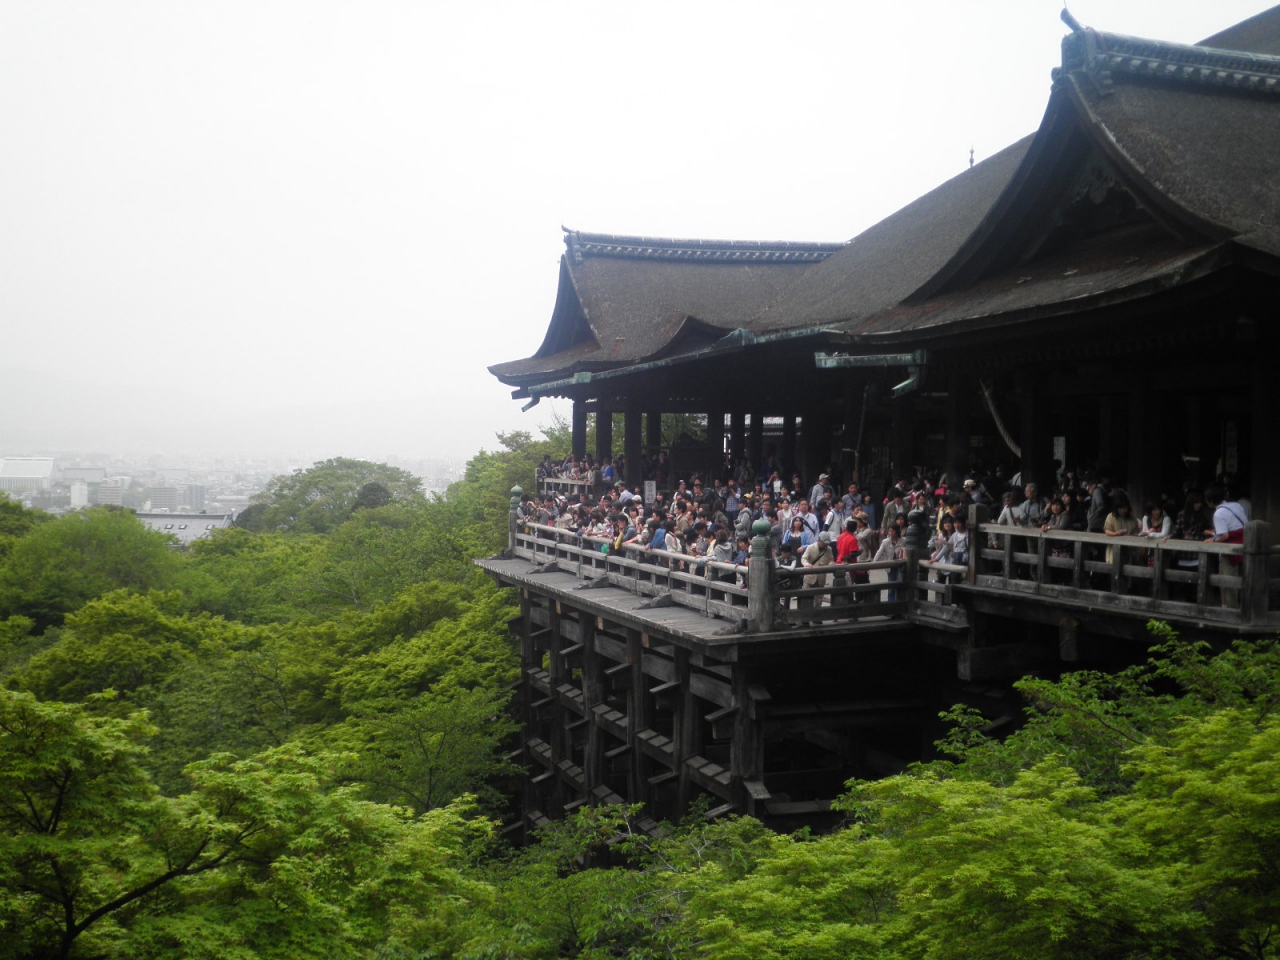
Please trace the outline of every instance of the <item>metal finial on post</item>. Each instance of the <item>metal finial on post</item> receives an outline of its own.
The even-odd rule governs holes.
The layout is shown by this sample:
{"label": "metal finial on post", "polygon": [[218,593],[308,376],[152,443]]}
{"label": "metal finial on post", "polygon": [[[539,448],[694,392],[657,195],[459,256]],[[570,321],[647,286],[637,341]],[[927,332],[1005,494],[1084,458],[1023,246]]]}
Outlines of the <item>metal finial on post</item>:
{"label": "metal finial on post", "polygon": [[767,632],[773,629],[775,604],[772,562],[770,555],[770,540],[771,524],[763,518],[752,523],[753,536],[748,562],[748,631],[753,632]]}
{"label": "metal finial on post", "polygon": [[924,522],[925,518],[925,511],[916,506],[907,515],[907,527],[903,534],[903,539],[908,549],[923,550],[928,546],[929,534]]}
{"label": "metal finial on post", "polygon": [[928,547],[929,533],[924,523],[925,511],[916,506],[907,514],[907,528],[902,538],[906,546],[905,551],[906,567],[904,571],[904,581],[909,608],[918,603],[919,595],[914,585],[921,575],[920,561],[928,556]]}

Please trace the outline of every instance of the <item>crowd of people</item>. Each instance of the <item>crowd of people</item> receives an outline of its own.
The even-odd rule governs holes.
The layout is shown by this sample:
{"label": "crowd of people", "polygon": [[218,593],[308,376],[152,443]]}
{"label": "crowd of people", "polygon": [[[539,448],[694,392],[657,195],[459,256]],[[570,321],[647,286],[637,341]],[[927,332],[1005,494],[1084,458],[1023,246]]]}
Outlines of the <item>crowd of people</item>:
{"label": "crowd of people", "polygon": [[[972,548],[968,507],[987,504],[992,523],[1016,528],[1097,533],[1112,537],[1242,543],[1249,502],[1231,498],[1224,478],[1205,490],[1183,489],[1180,506],[1165,495],[1135,507],[1121,484],[1103,473],[1083,474],[1054,462],[1053,486],[1047,490],[997,468],[989,473],[976,469],[952,488],[945,480],[933,480],[922,471],[899,480],[878,500],[856,482],[837,483],[834,468],[822,469],[809,485],[770,457],[756,469],[747,459],[726,460],[721,474],[707,482],[695,474],[667,488],[668,459],[662,453],[646,463],[642,475],[655,481],[657,493],[648,504],[624,481],[625,463],[569,458],[558,463],[547,456],[537,470],[539,479],[560,477],[584,482],[577,498],[547,493],[539,498],[526,495],[520,507],[521,518],[601,540],[603,549],[623,550],[627,545],[665,552],[664,561],[687,568],[701,567],[712,578],[743,581],[746,572],[715,565],[745,566],[756,521],[768,521],[771,554],[778,570],[905,559],[907,518],[915,511],[931,533],[927,549],[942,578],[954,574],[946,568],[968,565]],[[805,586],[825,586],[826,577],[808,573]],[[1223,572],[1234,572],[1238,557],[1223,557]],[[1190,554],[1177,562],[1187,567],[1199,562]],[[853,572],[853,582],[867,582],[865,571]],[[1224,590],[1223,601],[1231,605],[1235,599]],[[1066,556],[1066,543],[1054,547]]]}

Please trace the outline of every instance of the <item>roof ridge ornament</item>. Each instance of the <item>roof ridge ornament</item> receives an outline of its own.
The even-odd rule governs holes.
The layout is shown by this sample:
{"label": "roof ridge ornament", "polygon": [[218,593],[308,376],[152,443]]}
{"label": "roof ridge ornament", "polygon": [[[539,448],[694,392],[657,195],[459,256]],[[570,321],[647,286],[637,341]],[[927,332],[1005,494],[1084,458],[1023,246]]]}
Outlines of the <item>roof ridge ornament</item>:
{"label": "roof ridge ornament", "polygon": [[847,245],[846,242],[829,243],[792,241],[758,241],[683,239],[585,233],[564,228],[566,246],[573,262],[580,263],[587,257],[601,257],[665,261],[719,263],[820,263]]}
{"label": "roof ridge ornament", "polygon": [[1060,19],[1073,31],[1062,40],[1062,65],[1052,72],[1055,81],[1068,74],[1084,74],[1100,95],[1110,94],[1117,78],[1222,88],[1272,95],[1280,94],[1280,56],[1155,40],[1102,32],[1080,24],[1064,6]]}

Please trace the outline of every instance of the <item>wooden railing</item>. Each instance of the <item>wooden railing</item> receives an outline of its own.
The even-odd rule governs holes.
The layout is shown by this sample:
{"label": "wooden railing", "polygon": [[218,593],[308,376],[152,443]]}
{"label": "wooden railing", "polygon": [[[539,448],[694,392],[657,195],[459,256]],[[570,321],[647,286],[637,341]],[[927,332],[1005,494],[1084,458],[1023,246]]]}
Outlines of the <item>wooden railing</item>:
{"label": "wooden railing", "polygon": [[[512,514],[509,554],[596,584],[615,586],[651,599],[653,606],[676,605],[734,623],[733,629],[759,633],[792,626],[815,628],[878,617],[965,623],[966,591],[997,592],[1030,600],[1084,604],[1094,609],[1183,621],[1280,628],[1280,570],[1280,548],[1271,547],[1269,525],[1255,521],[1246,525],[1244,545],[1040,530],[983,523],[973,526],[970,565],[934,563],[909,553],[909,560],[778,569],[767,555],[766,540],[756,539],[748,565],[733,565],[628,543],[615,551],[610,541],[540,524],[518,522]],[[881,571],[890,571],[891,581],[860,582]],[[1239,558],[1239,563],[1219,563],[1224,558]],[[805,583],[805,576],[824,578]]]}
{"label": "wooden railing", "polygon": [[516,533],[514,555],[575,575],[579,578],[619,587],[639,595],[697,610],[705,615],[741,621],[747,617],[747,588],[737,582],[740,576],[745,576],[747,568],[634,545],[625,545],[621,551],[611,550],[611,541],[540,524],[527,523]]}
{"label": "wooden railing", "polygon": [[539,496],[552,495],[563,495],[576,502],[582,493],[586,493],[594,499],[598,495],[597,491],[604,484],[597,484],[588,479],[574,479],[559,477],[549,477],[536,479],[536,491]]}
{"label": "wooden railing", "polygon": [[[761,633],[782,626],[815,626],[880,617],[902,616],[907,610],[910,585],[881,582],[854,583],[854,574],[895,569],[901,578],[907,565],[906,561],[818,566],[777,570],[769,558],[752,558],[748,565],[737,565],[631,544],[613,550],[611,541],[545,525],[525,522],[512,525],[511,554],[539,565],[542,570],[560,570],[597,585],[615,586],[652,599],[654,605],[676,605],[733,622],[735,627]],[[881,593],[897,590],[896,600],[881,599]],[[760,567],[767,573],[763,578],[752,575]],[[806,586],[805,577],[823,578]]]}
{"label": "wooden railing", "polygon": [[[775,604],[774,624],[815,625],[819,623],[860,620],[875,617],[902,616],[907,612],[908,602],[907,584],[871,582],[871,571],[896,571],[901,578],[907,561],[874,562],[834,564],[783,570],[771,570],[770,585]],[[897,599],[890,600],[882,599],[881,594],[887,592]],[[866,582],[856,582],[859,574],[866,574]],[[816,580],[812,586],[806,585],[806,578]]]}
{"label": "wooden railing", "polygon": [[[975,587],[1089,602],[1101,608],[1125,609],[1159,616],[1247,624],[1280,624],[1273,598],[1280,589],[1280,582],[1270,572],[1280,555],[1271,545],[1269,524],[1254,520],[1246,525],[1243,545],[1183,540],[1159,540],[1136,536],[1113,537],[1095,533],[1019,528],[987,523],[976,526],[969,579]],[[1221,558],[1237,558],[1222,564]]]}

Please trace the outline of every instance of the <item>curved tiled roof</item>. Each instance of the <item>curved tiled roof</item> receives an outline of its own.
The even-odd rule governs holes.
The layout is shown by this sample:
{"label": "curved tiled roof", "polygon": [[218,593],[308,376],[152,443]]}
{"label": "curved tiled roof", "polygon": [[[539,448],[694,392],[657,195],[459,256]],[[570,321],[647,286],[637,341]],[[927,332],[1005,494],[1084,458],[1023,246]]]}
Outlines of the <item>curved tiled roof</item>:
{"label": "curved tiled roof", "polygon": [[[618,369],[671,356],[746,347],[762,338],[821,330],[841,331],[856,342],[942,335],[1088,307],[1100,298],[1125,299],[1193,280],[1234,260],[1233,248],[1275,258],[1280,246],[1280,6],[1195,45],[1164,43],[1085,29],[1064,14],[1073,31],[1063,42],[1063,58],[1041,129],[914,201],[844,245],[653,239],[568,232],[563,269],[577,302],[560,307],[538,356],[490,368],[504,381],[526,387],[587,370]],[[1139,212],[1112,232],[1061,250],[1044,237],[1052,203],[1063,203],[1072,164],[1101,164],[1103,178]],[[1039,251],[1030,265],[1018,260],[1025,250]]]}

